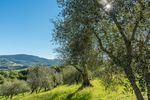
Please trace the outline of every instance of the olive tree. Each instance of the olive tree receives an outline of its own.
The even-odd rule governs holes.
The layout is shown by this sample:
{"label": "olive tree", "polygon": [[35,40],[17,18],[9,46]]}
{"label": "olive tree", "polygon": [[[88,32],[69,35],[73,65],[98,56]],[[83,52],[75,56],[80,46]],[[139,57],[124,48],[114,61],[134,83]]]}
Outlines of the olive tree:
{"label": "olive tree", "polygon": [[[95,0],[95,3],[97,3],[97,7],[101,8],[100,9],[98,14],[97,12],[97,16],[99,16],[100,20],[98,21],[96,25],[100,28],[100,30],[96,29],[98,31],[94,33],[96,37],[97,38],[102,51],[103,51],[113,60],[116,65],[121,66],[124,70],[124,71],[127,76],[128,80],[129,80],[138,100],[144,100],[144,99],[136,83],[136,78],[134,74],[135,71],[132,65],[133,65],[137,62],[135,60],[141,51],[142,50],[140,47],[140,42],[143,42],[150,39],[149,38],[150,30],[149,31],[150,26],[149,21],[150,17],[150,13],[148,12],[149,8],[149,2],[146,0],[131,0],[133,1],[128,0],[126,1],[122,0],[108,1],[104,2]],[[106,42],[109,45],[105,46]],[[146,71],[150,70],[147,67]],[[148,99],[149,97],[149,92],[148,94]],[[149,66],[148,63],[147,66]]]}
{"label": "olive tree", "polygon": [[[144,100],[144,99],[140,90],[137,84],[136,83],[136,77],[134,73],[135,72],[134,67],[137,62],[138,64],[137,57],[138,57],[140,52],[144,51],[146,51],[141,49],[141,43],[144,43],[148,49],[145,50],[149,53],[149,46],[150,22],[149,1],[147,0],[87,0],[58,0],[60,5],[61,8],[62,6],[62,15],[64,19],[60,19],[60,23],[56,24],[60,27],[55,27],[60,31],[55,32],[59,34],[56,35],[64,47],[69,46],[69,47],[77,49],[77,53],[70,53],[68,50],[67,53],[76,55],[75,56],[75,58],[78,54],[82,59],[83,55],[86,58],[91,55],[86,55],[86,53],[83,53],[82,50],[89,51],[83,46],[87,46],[86,43],[92,43],[90,42],[84,42],[86,40],[93,38],[93,34],[97,40],[97,42],[91,42],[95,44],[94,47],[97,47],[99,52],[103,52],[103,54],[113,61],[113,63],[122,68],[128,79],[131,85],[138,100]],[[145,76],[149,76],[149,64],[145,63],[147,67],[148,66],[144,72],[146,73]],[[149,91],[149,81],[145,81],[147,82],[148,98],[150,98]],[[79,61],[84,62],[84,60],[80,60],[76,58],[78,63],[81,62]],[[82,46],[83,48],[78,50],[78,48],[81,48]],[[147,63],[150,60],[146,60]],[[146,80],[150,79],[147,77]],[[147,43],[143,41],[148,41]],[[79,45],[81,44],[83,43],[83,45]],[[145,55],[144,53],[141,55]]]}
{"label": "olive tree", "polygon": [[10,97],[10,100],[12,100],[12,98],[15,94],[16,95],[20,93],[24,93],[30,91],[30,89],[28,85],[25,81],[13,80],[9,81],[4,82],[1,86],[0,84],[0,94],[1,96]]}
{"label": "olive tree", "polygon": [[[62,15],[61,19],[60,19],[55,22],[54,23],[55,27],[54,34],[54,40],[58,43],[60,44],[60,49],[58,50],[60,53],[64,61],[66,61],[66,63],[71,65],[73,66],[81,73],[83,82],[82,81],[82,86],[91,86],[88,75],[88,71],[90,67],[95,65],[96,61],[95,58],[97,58],[97,49],[98,49],[94,43],[95,42],[96,42],[94,38],[94,34],[92,34],[89,25],[85,22],[90,21],[91,18],[89,16],[83,15],[81,14],[79,10],[81,10],[80,7],[84,6],[82,5],[80,0],[78,1],[76,0],[72,1],[66,0],[64,1],[58,0],[59,5],[62,6],[62,10],[63,8],[61,15]],[[90,6],[86,8],[90,10]]]}
{"label": "olive tree", "polygon": [[63,83],[68,84],[76,83],[80,83],[82,81],[82,77],[81,73],[77,70],[75,70],[77,69],[72,66],[67,66],[67,65],[63,67],[62,70],[63,79]]}
{"label": "olive tree", "polygon": [[45,91],[55,87],[60,84],[63,83],[62,80],[62,75],[60,70],[57,70],[60,68],[52,68],[54,67],[49,68],[48,66],[42,65],[36,65],[32,66],[32,67],[28,69],[27,80],[27,81],[29,84],[31,88],[31,92],[32,94],[35,90],[37,92],[40,91],[43,87]]}
{"label": "olive tree", "polygon": [[48,71],[51,70],[47,67],[43,65],[36,65],[32,66],[32,67],[28,69],[27,80],[27,81],[29,84],[31,88],[31,93],[35,92],[34,91],[38,92],[38,90],[41,90],[43,88],[46,90],[50,88],[51,80],[50,74],[52,74]]}

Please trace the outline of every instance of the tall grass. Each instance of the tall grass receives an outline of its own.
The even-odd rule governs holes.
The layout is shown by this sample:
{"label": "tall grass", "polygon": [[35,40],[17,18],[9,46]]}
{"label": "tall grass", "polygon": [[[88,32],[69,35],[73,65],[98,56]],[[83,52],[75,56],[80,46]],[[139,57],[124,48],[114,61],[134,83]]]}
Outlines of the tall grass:
{"label": "tall grass", "polygon": [[[115,86],[115,88],[111,89],[111,88],[106,90],[101,81],[99,80],[94,80],[92,81],[93,87],[83,88],[85,89],[79,90],[80,85],[75,85],[77,84],[71,85],[63,85],[59,86],[56,88],[50,91],[45,92],[41,92],[37,94],[36,93],[32,94],[27,93],[23,95],[23,94],[18,95],[13,98],[13,100],[135,100],[135,98],[134,94],[127,92],[122,92],[124,91],[124,87],[119,85]],[[3,99],[1,98],[0,100],[4,100],[4,97]]]}

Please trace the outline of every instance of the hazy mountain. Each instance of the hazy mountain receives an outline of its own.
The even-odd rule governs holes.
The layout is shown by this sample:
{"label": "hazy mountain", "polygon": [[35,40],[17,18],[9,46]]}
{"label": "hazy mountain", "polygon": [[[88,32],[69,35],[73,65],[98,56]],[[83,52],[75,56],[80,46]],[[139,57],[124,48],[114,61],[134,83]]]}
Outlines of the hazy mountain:
{"label": "hazy mountain", "polygon": [[26,68],[32,65],[37,64],[42,64],[51,66],[52,65],[56,65],[60,64],[60,61],[57,59],[50,59],[42,58],[37,56],[22,54],[19,54],[15,55],[0,55],[0,69],[21,69]]}

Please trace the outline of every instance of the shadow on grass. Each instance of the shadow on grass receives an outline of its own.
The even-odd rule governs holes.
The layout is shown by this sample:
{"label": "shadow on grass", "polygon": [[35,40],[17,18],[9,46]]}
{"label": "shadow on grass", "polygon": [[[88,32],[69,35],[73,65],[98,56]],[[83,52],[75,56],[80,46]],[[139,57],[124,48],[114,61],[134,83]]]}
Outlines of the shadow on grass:
{"label": "shadow on grass", "polygon": [[[85,93],[81,95],[74,99],[72,100],[90,100],[91,98],[91,97],[90,93]],[[79,88],[74,92],[68,95],[65,100],[71,100],[74,95],[84,89],[85,87],[80,86],[82,87]]]}
{"label": "shadow on grass", "polygon": [[[53,100],[57,98],[60,94],[59,93],[57,94],[53,94],[52,96],[48,97],[49,100]],[[46,100],[46,99],[45,98],[45,100]]]}

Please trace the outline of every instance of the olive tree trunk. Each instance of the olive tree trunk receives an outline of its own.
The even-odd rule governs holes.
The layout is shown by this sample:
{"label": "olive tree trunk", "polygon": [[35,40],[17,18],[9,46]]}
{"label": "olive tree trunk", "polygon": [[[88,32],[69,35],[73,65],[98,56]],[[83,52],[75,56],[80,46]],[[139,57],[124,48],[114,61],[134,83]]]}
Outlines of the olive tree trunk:
{"label": "olive tree trunk", "polygon": [[91,86],[93,85],[90,83],[88,72],[87,66],[85,66],[87,65],[83,66],[83,70],[82,77],[83,78],[82,87],[86,87]]}
{"label": "olive tree trunk", "polygon": [[144,100],[144,97],[143,97],[141,92],[139,88],[136,83],[135,77],[132,70],[131,66],[127,66],[129,67],[124,68],[125,73],[133,89],[136,96],[137,100]]}
{"label": "olive tree trunk", "polygon": [[[145,65],[146,63],[145,68],[146,66],[145,73],[145,79],[147,90],[147,96],[148,100],[150,100],[150,62],[149,64],[150,58],[149,60],[150,56],[150,50],[147,48],[146,51],[146,53],[145,57],[146,55],[145,60]],[[149,35],[146,37],[148,37],[146,43],[148,43],[149,38],[148,40],[149,37],[150,39],[150,32]],[[149,46],[145,46],[147,47]]]}
{"label": "olive tree trunk", "polygon": [[10,100],[12,100],[13,96],[11,93],[10,98]]}
{"label": "olive tree trunk", "polygon": [[82,75],[83,79],[82,86],[85,87],[92,86],[88,77],[87,73],[85,73]]}
{"label": "olive tree trunk", "polygon": [[88,70],[86,65],[82,65],[83,70],[82,68],[82,70],[75,66],[76,69],[81,73],[82,77],[82,87],[85,87],[92,86],[92,84],[90,82],[88,74]]}
{"label": "olive tree trunk", "polygon": [[148,100],[150,100],[150,73],[147,73],[145,77],[146,84],[147,90],[147,94]]}

